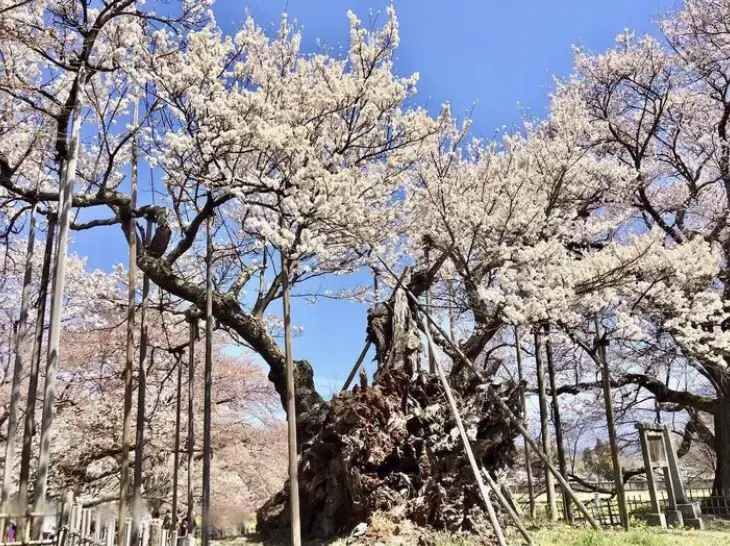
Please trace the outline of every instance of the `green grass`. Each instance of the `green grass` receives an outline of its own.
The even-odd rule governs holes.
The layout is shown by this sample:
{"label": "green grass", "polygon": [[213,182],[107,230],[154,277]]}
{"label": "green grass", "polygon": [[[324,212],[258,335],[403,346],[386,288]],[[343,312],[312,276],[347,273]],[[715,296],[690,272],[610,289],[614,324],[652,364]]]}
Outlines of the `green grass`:
{"label": "green grass", "polygon": [[636,527],[627,533],[622,531],[606,530],[600,532],[589,529],[578,529],[563,525],[559,525],[549,528],[543,529],[534,534],[536,543],[542,546],[617,546],[621,545],[634,546],[724,546],[730,543],[730,529],[722,530],[717,529],[700,531],[694,530],[670,529],[661,529],[649,527]]}
{"label": "green grass", "polygon": [[[588,528],[576,528],[561,524],[544,525],[529,530],[536,545],[543,546],[723,546],[730,545],[730,521],[708,520],[709,529],[701,531],[686,529],[659,529],[635,523],[631,531],[605,530],[598,532]],[[363,540],[352,542],[353,546],[373,546],[377,544],[387,546],[415,546],[420,531],[410,526],[405,526],[396,533],[391,533],[395,528],[387,528],[380,522],[380,532]],[[484,543],[476,539],[431,531],[428,535],[434,546],[478,546]],[[262,542],[252,537],[223,541],[219,546],[288,546],[289,541],[285,539],[275,542]],[[345,546],[349,543],[345,537],[324,543],[320,542],[309,542],[306,546]],[[510,546],[524,543],[521,536],[514,529],[510,529],[511,535],[507,538]]]}

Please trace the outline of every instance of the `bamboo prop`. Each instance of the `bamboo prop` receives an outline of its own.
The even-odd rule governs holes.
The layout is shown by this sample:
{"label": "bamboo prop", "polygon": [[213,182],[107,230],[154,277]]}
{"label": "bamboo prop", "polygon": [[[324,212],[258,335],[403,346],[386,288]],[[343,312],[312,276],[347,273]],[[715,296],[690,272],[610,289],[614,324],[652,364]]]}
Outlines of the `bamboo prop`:
{"label": "bamboo prop", "polygon": [[[433,363],[446,395],[451,411],[460,434],[466,455],[483,501],[486,507],[489,518],[500,546],[506,546],[506,540],[489,495],[489,492],[483,481],[482,476],[472,450],[470,442],[462,421],[459,411],[450,386],[441,366],[435,357]],[[431,338],[430,329],[426,326],[424,329],[430,353],[435,355],[434,350],[434,345]],[[421,313],[426,313],[422,309]]]}
{"label": "bamboo prop", "polygon": [[519,516],[501,490],[498,484],[494,480],[490,474],[486,469],[482,469],[482,474],[490,487],[497,497],[501,505],[508,514],[522,535],[530,546],[534,545],[534,541],[523,524]]}
{"label": "bamboo prop", "polygon": [[[530,519],[534,520],[536,516],[536,509],[532,470],[532,465],[529,445],[524,444],[525,467],[528,483],[528,494],[530,515]],[[521,344],[518,327],[515,325],[514,330],[518,376],[519,381],[522,383],[524,379],[522,364],[522,355]],[[520,400],[523,411],[527,412],[524,390],[520,393]]]}
{"label": "bamboo prop", "polygon": [[[213,212],[206,219],[206,302],[205,325],[205,352],[204,375],[204,411],[203,434],[203,460],[202,493],[202,546],[210,546],[210,505],[211,489],[210,485],[211,473],[212,439],[211,434],[212,422],[212,351],[213,323],[212,303],[213,295],[213,280],[212,273],[213,251],[212,233],[213,227]],[[208,199],[213,200],[209,193]]]}
{"label": "bamboo prop", "polygon": [[[570,496],[586,519],[595,530],[600,530],[601,527],[556,468],[550,463],[549,459],[541,449],[526,429],[518,417],[498,395],[490,384],[486,383],[486,393],[495,400],[498,405],[523,436],[525,440],[549,469],[563,487],[568,491]],[[476,373],[473,363],[467,358],[461,350],[446,333],[430,314],[424,311],[418,300],[408,289],[404,288],[407,295],[418,309],[434,327],[469,369]],[[379,259],[390,275],[396,278],[395,274],[383,259]]]}
{"label": "bamboo prop", "polygon": [[291,546],[301,546],[301,533],[298,476],[298,460],[296,426],[296,415],[294,369],[292,349],[290,300],[289,287],[289,265],[288,260],[282,251],[281,256],[281,267],[283,290],[283,306],[286,362],[287,406],[288,439],[289,459],[289,478],[291,521]]}
{"label": "bamboo prop", "polygon": [[28,318],[30,306],[32,277],[33,268],[32,263],[36,234],[36,221],[37,203],[33,203],[30,212],[30,222],[24,268],[23,286],[21,296],[21,305],[18,323],[10,405],[8,415],[4,469],[1,496],[3,508],[5,508],[10,496],[10,492],[17,431],[18,427],[18,415],[21,385],[24,373],[26,348],[28,343]]}
{"label": "bamboo prop", "polygon": [[45,386],[40,439],[40,452],[37,470],[36,486],[34,490],[36,510],[43,506],[46,498],[52,427],[56,390],[56,380],[60,350],[61,325],[66,276],[67,257],[73,195],[80,145],[80,134],[82,117],[80,96],[86,79],[86,71],[84,63],[79,66],[76,78],[79,86],[73,105],[68,158],[63,167],[59,196],[58,239],[56,247],[55,271],[53,283]]}
{"label": "bamboo prop", "polygon": [[[623,527],[627,532],[630,528],[629,516],[627,510],[623,477],[619,456],[618,445],[613,408],[610,383],[610,374],[607,356],[601,332],[600,322],[597,314],[595,316],[596,355],[600,361],[602,376],[602,384],[612,460],[614,475],[614,481],[618,499],[620,517]],[[651,471],[649,469],[647,476]]]}

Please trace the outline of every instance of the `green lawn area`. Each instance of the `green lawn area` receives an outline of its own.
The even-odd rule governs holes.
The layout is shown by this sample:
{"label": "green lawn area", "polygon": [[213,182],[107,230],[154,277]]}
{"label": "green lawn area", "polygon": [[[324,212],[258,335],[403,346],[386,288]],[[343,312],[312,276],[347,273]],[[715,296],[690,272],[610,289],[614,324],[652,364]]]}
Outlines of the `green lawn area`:
{"label": "green lawn area", "polygon": [[[730,545],[730,521],[709,521],[709,528],[702,531],[683,529],[660,529],[637,525],[628,533],[615,530],[594,531],[586,528],[574,528],[559,523],[530,530],[535,542],[538,546],[723,546]],[[345,546],[349,543],[353,546],[406,546],[418,544],[417,530],[410,528],[391,536],[386,532],[380,532],[375,535],[351,542],[344,538],[326,542],[309,542],[306,546]],[[485,543],[477,539],[440,533],[430,533],[428,543],[434,546],[480,546]],[[286,539],[275,542],[260,541],[253,537],[241,538],[223,541],[219,546],[285,546],[290,543]],[[509,536],[508,542],[511,546],[525,543],[520,535],[515,532]]]}
{"label": "green lawn area", "polygon": [[727,521],[719,523],[711,523],[710,528],[702,531],[678,529],[660,529],[642,526],[636,527],[628,533],[620,531],[610,530],[599,532],[588,529],[578,529],[563,525],[559,525],[549,528],[543,528],[534,534],[536,543],[542,546],[612,546],[625,545],[648,546],[724,546],[730,544],[730,526]]}

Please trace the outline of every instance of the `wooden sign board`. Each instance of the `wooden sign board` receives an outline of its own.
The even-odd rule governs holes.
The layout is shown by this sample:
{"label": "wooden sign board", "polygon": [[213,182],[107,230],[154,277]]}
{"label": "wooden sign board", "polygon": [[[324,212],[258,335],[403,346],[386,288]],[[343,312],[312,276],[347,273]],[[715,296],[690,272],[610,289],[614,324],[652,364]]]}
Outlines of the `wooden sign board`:
{"label": "wooden sign board", "polygon": [[667,456],[665,448],[664,439],[662,435],[649,433],[647,436],[647,442],[650,456],[653,466],[658,467],[667,467],[668,465]]}

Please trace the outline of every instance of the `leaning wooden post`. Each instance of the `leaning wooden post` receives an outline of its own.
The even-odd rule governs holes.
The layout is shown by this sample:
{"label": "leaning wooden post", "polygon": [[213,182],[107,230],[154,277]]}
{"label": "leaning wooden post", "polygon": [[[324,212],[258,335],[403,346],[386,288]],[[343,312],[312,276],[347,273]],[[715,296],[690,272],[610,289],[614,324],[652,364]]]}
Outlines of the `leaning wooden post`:
{"label": "leaning wooden post", "polygon": [[490,474],[486,469],[482,469],[482,474],[490,487],[497,497],[501,505],[509,515],[513,522],[527,542],[528,545],[533,545],[534,543],[529,533],[523,524],[519,516],[508,499],[505,496],[502,492],[498,484],[494,480]]}
{"label": "leaning wooden post", "polygon": [[[542,357],[542,339],[539,330],[536,330],[534,336],[536,369],[538,388],[538,392],[540,415],[541,435],[543,451],[550,457],[551,447],[549,424],[549,415],[545,382],[545,372]],[[546,490],[549,514],[550,521],[557,521],[558,517],[556,504],[554,484],[550,470],[546,469],[545,472]]]}
{"label": "leaning wooden post", "polygon": [[[429,345],[427,353],[428,357],[429,369],[429,373],[432,374],[436,373],[436,357],[433,346]],[[426,288],[425,295],[425,305],[427,310],[431,310],[431,296],[430,286]],[[428,269],[430,266],[430,249],[427,244],[425,251],[425,255],[426,265]]]}
{"label": "leaning wooden post", "polygon": [[[440,364],[435,360],[434,365],[443,387],[453,416],[463,443],[466,454],[483,501],[486,507],[489,518],[498,541],[501,546],[506,546],[506,540],[504,534],[489,496],[489,492],[484,484],[480,470],[471,448],[471,444],[463,424],[457,405],[453,396],[451,388]],[[428,326],[424,324],[424,330],[430,351],[433,351],[434,347]],[[499,499],[499,493],[495,492]],[[529,535],[527,537],[529,541]]]}
{"label": "leaning wooden post", "polygon": [[49,285],[57,218],[53,212],[49,217],[46,233],[46,239],[39,290],[38,310],[35,327],[35,334],[31,356],[31,360],[24,426],[19,481],[18,505],[23,510],[27,511],[29,523],[33,520],[29,515],[32,511],[32,507],[28,505],[27,497],[29,486],[32,445],[35,426],[35,414],[38,390],[38,382],[40,365],[42,357],[42,346],[47,303],[48,287]]}
{"label": "leaning wooden post", "polygon": [[[118,511],[118,519],[120,523],[118,532],[117,543],[123,545],[126,531],[124,523],[128,516],[128,497],[130,482],[129,462],[132,440],[131,422],[133,393],[133,383],[135,352],[135,317],[136,295],[137,252],[136,209],[138,182],[136,161],[132,161],[132,168],[130,203],[130,212],[127,228],[127,236],[129,248],[129,257],[126,344],[125,366],[123,375],[124,383],[123,417],[122,424],[122,445],[120,461],[120,485]],[[131,525],[132,533],[136,534],[134,530],[136,518]],[[137,507],[132,506],[133,518]],[[137,103],[135,103],[135,118],[137,110]]]}
{"label": "leaning wooden post", "polygon": [[[210,540],[210,504],[211,490],[210,486],[211,472],[212,440],[211,436],[212,420],[212,357],[213,315],[212,311],[213,301],[213,278],[212,274],[213,260],[213,213],[211,210],[206,221],[206,285],[205,342],[204,387],[203,453],[202,502],[202,546],[209,546]],[[208,201],[212,203],[212,196],[209,191]]]}
{"label": "leaning wooden post", "polygon": [[37,469],[35,493],[35,511],[41,511],[46,498],[52,427],[56,390],[56,380],[60,350],[61,325],[65,287],[68,243],[73,202],[73,192],[80,146],[80,134],[82,117],[81,106],[81,98],[86,78],[85,66],[82,61],[76,76],[77,88],[73,102],[72,119],[68,157],[63,167],[59,195],[58,239],[56,248],[55,271],[53,284],[46,373],[40,440],[40,451]]}
{"label": "leaning wooden post", "polygon": [[[32,281],[33,263],[33,256],[36,232],[36,217],[37,203],[33,203],[31,208],[24,269],[23,285],[21,295],[20,311],[17,329],[17,334],[10,404],[7,421],[8,429],[6,439],[5,460],[1,495],[3,511],[7,511],[7,503],[9,499],[15,451],[15,442],[18,425],[18,414],[21,384],[24,374],[26,351],[28,343],[28,317],[30,306],[30,294]],[[23,529],[22,521],[18,521],[18,528]],[[21,506],[20,510],[25,510],[25,506]]]}
{"label": "leaning wooden post", "polygon": [[620,517],[624,529],[628,531],[630,527],[629,515],[627,510],[622,470],[620,462],[611,390],[610,381],[610,374],[605,346],[606,346],[606,341],[602,334],[598,314],[594,316],[595,327],[595,353],[601,367],[603,392],[613,469],[615,486],[618,500]]}
{"label": "leaning wooden post", "polygon": [[358,357],[347,378],[340,392],[345,392],[350,386],[357,372],[360,368],[369,349],[372,343],[369,339],[365,344],[363,349]]}
{"label": "leaning wooden post", "polygon": [[195,386],[194,382],[195,356],[195,343],[197,336],[197,319],[192,311],[188,315],[189,322],[188,379],[187,438],[186,446],[187,456],[187,513],[186,518],[188,522],[187,530],[187,534],[190,534],[193,528],[194,517],[193,510],[193,488],[192,484],[193,470],[193,454],[195,443],[194,410],[194,396]]}
{"label": "leaning wooden post", "polygon": [[175,410],[176,414],[174,447],[173,478],[172,512],[171,519],[171,530],[175,532],[178,528],[178,498],[179,476],[180,450],[181,418],[182,384],[182,355],[179,355],[176,363],[177,369],[176,401]]}
{"label": "leaning wooden post", "polygon": [[[559,404],[556,383],[554,360],[549,326],[545,325],[544,329],[545,333],[545,349],[547,360],[548,373],[551,395],[551,401],[555,430],[557,452],[560,471],[564,478],[568,479],[566,457],[563,436],[562,424]],[[562,489],[564,518],[572,524],[574,519],[569,497],[566,491]]]}
{"label": "leaning wooden post", "polygon": [[285,345],[286,368],[288,437],[289,463],[290,506],[291,514],[291,546],[301,546],[300,512],[299,505],[298,470],[298,459],[297,444],[294,370],[292,350],[290,301],[289,286],[289,261],[282,250],[281,255],[281,266],[283,290],[283,306]]}
{"label": "leaning wooden post", "polygon": [[[487,393],[497,404],[523,436],[525,440],[557,479],[562,487],[566,489],[581,512],[594,529],[600,531],[601,527],[556,468],[551,464],[548,458],[524,426],[519,418],[497,393],[489,383],[485,383]],[[476,373],[473,363],[464,354],[458,346],[432,317],[425,311],[411,291],[404,287],[406,293],[416,307],[439,333],[461,360],[472,372]],[[392,277],[396,278],[395,274],[385,261],[380,258],[378,259]]]}
{"label": "leaning wooden post", "polygon": [[[529,445],[524,444],[525,466],[528,484],[528,492],[530,517],[533,521],[536,516],[536,510],[534,489],[532,471],[532,465]],[[515,325],[514,330],[518,376],[520,383],[524,382],[524,376],[522,364],[522,359],[521,342],[518,327]],[[522,390],[520,396],[521,405],[527,416],[527,410],[524,390]]]}

